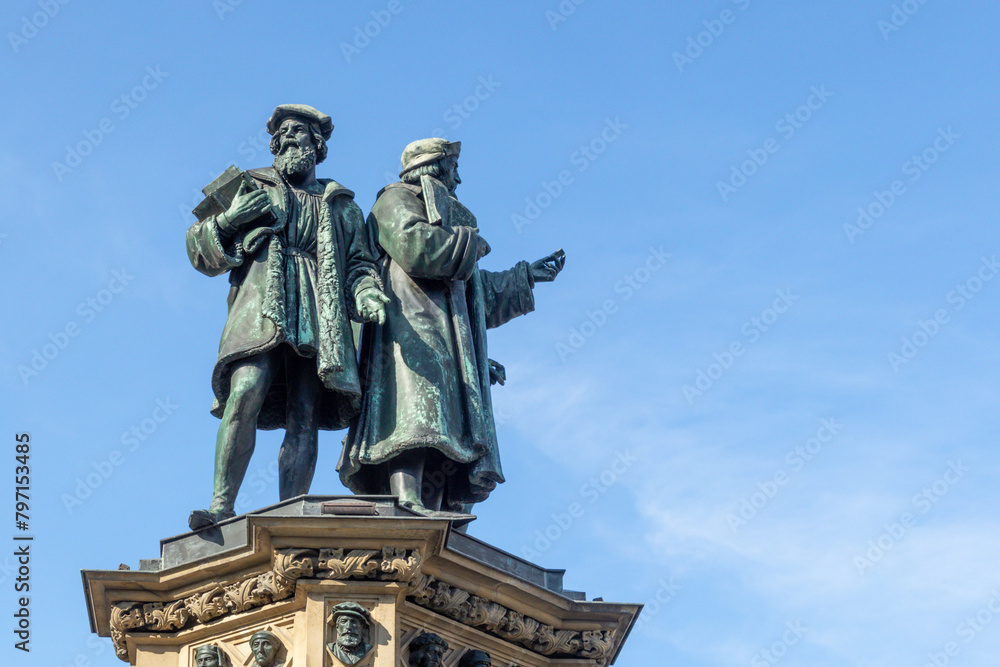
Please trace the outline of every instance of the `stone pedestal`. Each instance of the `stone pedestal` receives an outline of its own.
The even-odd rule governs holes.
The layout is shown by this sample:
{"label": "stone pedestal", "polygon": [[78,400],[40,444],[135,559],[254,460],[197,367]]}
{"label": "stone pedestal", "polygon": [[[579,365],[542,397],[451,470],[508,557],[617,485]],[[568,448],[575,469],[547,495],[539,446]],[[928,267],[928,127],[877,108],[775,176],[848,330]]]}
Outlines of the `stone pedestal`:
{"label": "stone pedestal", "polygon": [[490,653],[494,667],[568,665],[603,666],[614,662],[642,605],[587,601],[583,593],[562,590],[562,570],[546,570],[453,529],[448,520],[421,518],[397,506],[393,497],[303,497],[227,521],[216,528],[163,540],[160,558],[141,562],[138,570],[86,570],[82,575],[93,632],[113,640],[118,657],[138,667],[195,667],[198,647],[218,646],[224,667],[257,667],[249,639],[260,630],[270,630],[279,645],[272,667],[355,667],[334,655],[338,635],[334,614],[336,606],[349,601],[364,607],[354,617],[366,616],[361,626],[371,647],[355,665],[359,667],[408,667],[411,643],[420,635],[433,632],[447,643],[442,666],[455,667],[467,652],[476,649]]}

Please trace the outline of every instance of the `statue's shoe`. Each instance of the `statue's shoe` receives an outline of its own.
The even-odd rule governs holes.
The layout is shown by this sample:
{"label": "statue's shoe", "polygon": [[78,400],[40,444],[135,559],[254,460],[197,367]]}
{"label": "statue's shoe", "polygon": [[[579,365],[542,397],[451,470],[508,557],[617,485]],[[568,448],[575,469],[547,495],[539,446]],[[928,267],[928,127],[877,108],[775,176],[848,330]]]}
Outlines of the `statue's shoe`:
{"label": "statue's shoe", "polygon": [[427,508],[420,504],[408,501],[400,501],[399,506],[421,516],[432,518],[446,519],[452,521],[455,527],[463,526],[478,518],[474,515],[458,512],[454,512],[439,510],[434,510]]}
{"label": "statue's shoe", "polygon": [[188,523],[191,530],[196,531],[212,526],[235,516],[235,512],[229,511],[196,510],[191,512]]}

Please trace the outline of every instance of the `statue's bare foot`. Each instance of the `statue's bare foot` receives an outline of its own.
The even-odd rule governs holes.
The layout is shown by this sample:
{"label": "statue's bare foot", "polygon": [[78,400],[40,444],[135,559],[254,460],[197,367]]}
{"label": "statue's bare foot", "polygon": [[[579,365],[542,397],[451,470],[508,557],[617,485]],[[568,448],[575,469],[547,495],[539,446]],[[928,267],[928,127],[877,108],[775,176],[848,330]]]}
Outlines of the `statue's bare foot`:
{"label": "statue's bare foot", "polygon": [[217,511],[207,510],[196,510],[191,512],[189,519],[189,526],[192,531],[196,531],[211,526],[218,524],[220,522],[235,516],[234,512],[221,510]]}

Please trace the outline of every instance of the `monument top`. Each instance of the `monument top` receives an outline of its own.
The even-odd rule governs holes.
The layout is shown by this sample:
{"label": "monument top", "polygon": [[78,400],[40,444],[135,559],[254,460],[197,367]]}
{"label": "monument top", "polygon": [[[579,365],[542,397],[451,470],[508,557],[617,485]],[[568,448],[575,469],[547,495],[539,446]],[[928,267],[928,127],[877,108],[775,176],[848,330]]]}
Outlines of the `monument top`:
{"label": "monument top", "polygon": [[[583,593],[562,589],[562,570],[545,569],[455,530],[451,520],[416,515],[388,496],[302,496],[205,529],[162,540],[160,558],[141,561],[138,570],[87,570],[82,573],[92,631],[112,638],[119,658],[138,665],[193,665],[199,650],[211,645],[233,662],[248,659],[253,636],[265,630],[280,647],[265,657],[288,664],[288,655],[307,664],[338,664],[323,653],[328,650],[342,665],[350,656],[339,632],[364,634],[354,656],[373,667],[386,667],[426,636],[438,637],[450,663],[481,650],[492,656],[494,666],[544,667],[554,660],[574,659],[600,667],[614,661],[642,606],[587,600]],[[339,611],[359,604],[368,610],[364,623],[336,628]]]}
{"label": "monument top", "polygon": [[[251,537],[250,521],[257,517],[277,518],[282,517],[340,517],[414,518],[421,515],[399,505],[395,496],[331,496],[309,495],[287,500],[225,521],[210,529],[184,533],[161,540],[161,554],[159,558],[139,560],[138,570],[147,572],[158,571],[191,564],[235,550],[246,548]],[[505,572],[533,585],[542,587],[575,600],[586,600],[586,593],[563,590],[563,576],[566,570],[544,568],[462,532],[449,529],[444,547]]]}

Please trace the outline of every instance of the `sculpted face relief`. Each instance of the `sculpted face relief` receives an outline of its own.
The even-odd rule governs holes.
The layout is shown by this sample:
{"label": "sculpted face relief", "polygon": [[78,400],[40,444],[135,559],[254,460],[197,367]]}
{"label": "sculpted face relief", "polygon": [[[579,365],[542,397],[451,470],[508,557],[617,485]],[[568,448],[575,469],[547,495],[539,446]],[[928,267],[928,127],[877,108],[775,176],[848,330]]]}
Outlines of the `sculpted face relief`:
{"label": "sculpted face relief", "polygon": [[254,634],[250,640],[250,647],[256,663],[260,667],[272,667],[276,658],[280,644],[280,642],[274,634],[268,631],[261,631]]}
{"label": "sculpted face relief", "polygon": [[371,645],[367,642],[372,622],[370,612],[364,607],[354,602],[343,602],[334,607],[332,617],[330,621],[336,632],[336,637],[334,642],[328,645],[331,652],[344,664],[353,665],[361,661],[371,649]]}

